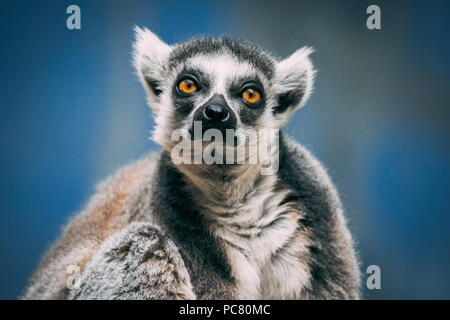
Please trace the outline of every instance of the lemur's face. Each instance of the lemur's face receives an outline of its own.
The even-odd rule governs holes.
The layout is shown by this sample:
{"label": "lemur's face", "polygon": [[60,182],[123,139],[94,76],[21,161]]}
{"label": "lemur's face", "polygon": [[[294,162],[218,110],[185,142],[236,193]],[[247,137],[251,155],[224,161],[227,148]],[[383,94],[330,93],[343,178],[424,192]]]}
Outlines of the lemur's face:
{"label": "lemur's face", "polygon": [[[308,48],[300,49],[287,59],[279,62],[262,50],[242,42],[228,39],[214,39],[208,38],[196,39],[174,46],[167,45],[148,30],[136,28],[137,38],[134,49],[135,65],[140,78],[148,92],[149,103],[155,113],[156,125],[153,138],[169,151],[177,141],[171,141],[172,133],[177,130],[182,136],[194,139],[209,129],[218,129],[225,137],[228,131],[233,130],[237,135],[248,129],[273,128],[278,129],[284,126],[293,111],[304,104],[311,91],[314,72],[308,56],[312,51]],[[200,124],[202,132],[197,132]]]}
{"label": "lemur's face", "polygon": [[240,61],[228,53],[219,53],[211,55],[206,55],[201,53],[180,63],[174,69],[174,79],[171,83],[170,102],[173,107],[172,118],[177,129],[187,130],[193,138],[194,121],[199,121],[202,125],[202,133],[211,128],[219,129],[225,137],[226,129],[238,130],[270,125],[263,122],[263,115],[266,110],[267,99],[270,99],[270,77],[251,65],[246,61]]}

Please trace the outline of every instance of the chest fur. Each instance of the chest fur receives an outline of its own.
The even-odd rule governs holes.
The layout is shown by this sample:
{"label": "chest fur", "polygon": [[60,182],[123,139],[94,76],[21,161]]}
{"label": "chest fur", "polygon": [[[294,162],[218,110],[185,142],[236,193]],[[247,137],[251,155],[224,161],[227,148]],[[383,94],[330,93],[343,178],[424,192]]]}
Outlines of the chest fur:
{"label": "chest fur", "polygon": [[302,288],[308,285],[309,280],[308,253],[307,247],[308,241],[307,233],[302,229],[299,223],[302,213],[297,204],[286,200],[290,194],[289,190],[275,190],[273,179],[261,183],[249,194],[232,215],[217,218],[217,223],[213,231],[216,238],[223,243],[237,285],[238,299],[292,299],[301,297]]}

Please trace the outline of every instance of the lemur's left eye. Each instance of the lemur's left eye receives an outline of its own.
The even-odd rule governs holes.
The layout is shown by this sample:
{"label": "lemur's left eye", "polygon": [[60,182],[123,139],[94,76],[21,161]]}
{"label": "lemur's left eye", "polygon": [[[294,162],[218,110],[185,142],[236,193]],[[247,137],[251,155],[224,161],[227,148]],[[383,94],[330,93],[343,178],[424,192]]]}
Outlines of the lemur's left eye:
{"label": "lemur's left eye", "polygon": [[242,98],[247,102],[251,104],[255,104],[259,102],[261,99],[261,95],[259,91],[255,89],[251,88],[246,88],[242,93]]}
{"label": "lemur's left eye", "polygon": [[194,93],[198,88],[196,84],[193,80],[189,79],[183,79],[185,80],[181,80],[178,85],[178,89],[182,92],[188,94]]}

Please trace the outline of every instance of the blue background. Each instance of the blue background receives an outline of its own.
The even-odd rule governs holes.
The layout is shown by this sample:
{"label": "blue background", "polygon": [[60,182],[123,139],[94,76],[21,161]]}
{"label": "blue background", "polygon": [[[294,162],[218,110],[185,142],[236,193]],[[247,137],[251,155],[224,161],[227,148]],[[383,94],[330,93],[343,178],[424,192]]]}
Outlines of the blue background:
{"label": "blue background", "polygon": [[[153,124],[151,113],[145,103],[145,95],[131,67],[130,51],[134,25],[147,26],[169,43],[200,35],[229,35],[236,38],[244,38],[273,52],[276,56],[285,57],[303,45],[312,45],[317,49],[312,58],[318,71],[314,94],[305,108],[295,113],[286,130],[311,150],[325,165],[340,191],[360,253],[365,299],[395,298],[450,298],[450,145],[449,141],[450,61],[449,53],[450,1],[274,1],[270,2],[252,1],[153,1],[2,1],[0,5],[1,66],[0,91],[0,298],[14,299],[22,293],[27,280],[37,266],[41,256],[57,237],[70,216],[80,210],[92,194],[96,184],[121,166],[160,147],[148,139]],[[382,275],[381,290],[366,290],[365,285],[365,269],[372,264],[380,265]],[[366,28],[366,6],[375,3],[381,7],[382,30],[372,31]],[[73,31],[66,29],[66,7],[75,3],[81,7],[82,29]]]}

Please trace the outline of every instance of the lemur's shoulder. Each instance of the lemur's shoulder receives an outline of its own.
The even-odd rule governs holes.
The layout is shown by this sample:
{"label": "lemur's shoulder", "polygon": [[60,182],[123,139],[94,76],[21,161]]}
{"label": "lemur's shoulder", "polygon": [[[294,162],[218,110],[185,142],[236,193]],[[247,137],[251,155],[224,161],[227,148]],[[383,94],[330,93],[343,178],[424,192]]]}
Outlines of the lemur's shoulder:
{"label": "lemur's shoulder", "polygon": [[189,274],[177,247],[170,238],[163,233],[159,227],[150,223],[133,222],[115,235],[107,239],[85,268],[77,286],[70,291],[68,298],[73,299],[191,299],[197,298],[193,292]]}
{"label": "lemur's shoulder", "polygon": [[347,227],[347,222],[344,216],[342,205],[335,187],[325,169],[311,153],[299,144],[283,134],[280,138],[280,159],[278,175],[280,187],[290,189],[292,193],[289,200],[297,202],[300,206],[305,216],[300,220],[301,227],[306,229],[310,237],[309,250],[311,254],[310,266],[312,279],[310,287],[306,291],[306,297],[324,299],[354,299],[359,297],[359,268],[352,237]]}
{"label": "lemur's shoulder", "polygon": [[321,209],[326,210],[341,209],[341,204],[336,189],[333,184],[331,179],[323,165],[304,147],[284,133],[281,133],[280,137],[279,160],[279,166],[278,177],[281,183],[285,186],[295,191],[295,193],[302,197],[303,202],[312,206],[327,204]]}
{"label": "lemur's shoulder", "polygon": [[39,298],[64,298],[67,293],[65,286],[66,278],[66,270],[68,266],[73,265],[83,268],[96,252],[100,246],[108,237],[126,227],[130,222],[130,212],[128,208],[130,200],[144,179],[151,175],[159,155],[153,154],[120,169],[114,174],[98,185],[96,191],[84,209],[72,218],[63,230],[60,240],[52,246],[41,262],[37,271],[32,277],[24,298],[28,299]]}
{"label": "lemur's shoulder", "polygon": [[[153,170],[160,154],[152,154],[126,166],[120,169],[97,186],[97,190],[95,194],[91,199],[85,209],[79,215],[75,216],[65,229],[65,234],[75,231],[73,236],[90,237],[97,237],[99,241],[102,241],[110,235],[124,227],[130,219],[128,209],[128,205],[136,191],[143,182],[148,180],[151,175],[153,175]],[[89,228],[85,229],[84,234],[80,234],[80,229],[89,224]]]}

